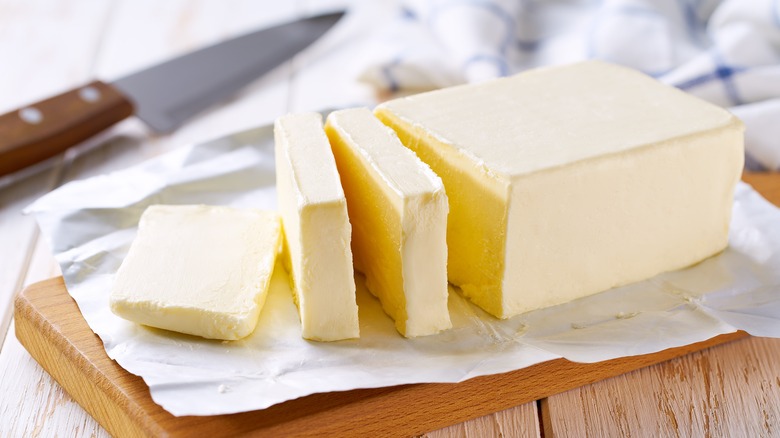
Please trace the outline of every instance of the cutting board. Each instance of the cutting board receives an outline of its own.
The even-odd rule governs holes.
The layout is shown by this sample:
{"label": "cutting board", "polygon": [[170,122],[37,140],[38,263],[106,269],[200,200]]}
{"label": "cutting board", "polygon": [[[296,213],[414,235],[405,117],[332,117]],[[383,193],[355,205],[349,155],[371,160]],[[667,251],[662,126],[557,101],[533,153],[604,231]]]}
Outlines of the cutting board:
{"label": "cutting board", "polygon": [[[63,387],[67,392],[114,436],[207,436],[211,438],[255,433],[270,436],[401,436],[416,435],[539,399],[746,336],[743,332],[722,335],[703,342],[646,355],[622,358],[593,364],[584,364],[557,359],[512,372],[475,378],[458,384],[419,384],[312,395],[280,404],[261,411],[209,417],[174,417],[152,401],[147,387],[139,377],[130,374],[108,358],[100,340],[88,327],[60,277],[31,285],[18,295],[15,302],[15,330],[20,342],[30,353]],[[743,177],[775,205],[780,205],[780,175],[750,174]]]}

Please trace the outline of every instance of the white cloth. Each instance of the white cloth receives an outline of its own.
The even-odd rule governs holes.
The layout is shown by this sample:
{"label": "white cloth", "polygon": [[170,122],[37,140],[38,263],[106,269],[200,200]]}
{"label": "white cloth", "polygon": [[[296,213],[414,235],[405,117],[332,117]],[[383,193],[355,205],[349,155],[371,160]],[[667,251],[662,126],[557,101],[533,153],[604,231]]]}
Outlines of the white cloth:
{"label": "white cloth", "polygon": [[503,76],[538,66],[559,64],[595,58],[632,67],[711,102],[729,108],[746,123],[747,167],[780,170],[780,0],[657,0],[555,1],[519,0],[410,0],[397,8],[397,14],[376,32],[377,52],[387,54],[386,58],[372,64],[361,75],[362,80],[384,91],[420,91]]}

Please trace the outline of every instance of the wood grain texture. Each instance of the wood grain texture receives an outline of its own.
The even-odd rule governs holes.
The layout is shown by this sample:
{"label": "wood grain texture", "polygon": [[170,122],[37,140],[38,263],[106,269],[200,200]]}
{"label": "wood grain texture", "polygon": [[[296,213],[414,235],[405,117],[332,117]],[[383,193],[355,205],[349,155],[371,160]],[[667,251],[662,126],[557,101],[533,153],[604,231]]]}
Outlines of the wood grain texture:
{"label": "wood grain texture", "polygon": [[780,173],[753,173],[747,172],[742,175],[742,180],[752,186],[764,197],[775,205],[780,207]]}
{"label": "wood grain texture", "polygon": [[0,437],[25,437],[48,436],[91,437],[103,438],[109,436],[98,423],[83,410],[29,354],[17,340],[12,326],[8,333],[0,360],[0,392],[8,402],[0,404]]}
{"label": "wood grain texture", "polygon": [[[103,428],[76,403],[65,391],[29,354],[16,339],[14,330],[11,326],[4,342],[0,356],[0,394],[4,395],[0,404],[0,437],[64,436],[105,438],[109,436]],[[36,282],[59,274],[60,270],[44,240],[38,239],[26,276],[25,283]]]}
{"label": "wood grain texture", "polygon": [[740,332],[721,336],[708,341],[648,355],[630,357],[594,364],[581,364],[558,359],[508,373],[475,378],[458,384],[421,384],[313,395],[274,406],[262,411],[211,417],[173,417],[152,402],[145,384],[137,377],[129,374],[108,358],[99,339],[91,332],[65,289],[61,277],[30,286],[17,297],[15,316],[16,335],[31,354],[81,405],[112,433],[133,431],[131,435],[152,435],[189,436],[196,433],[217,437],[252,432],[274,435],[315,436],[331,435],[348,436],[398,436],[415,435],[533,401],[544,397],[745,336]]}
{"label": "wood grain texture", "polygon": [[716,352],[698,352],[664,363],[550,397],[543,406],[545,418],[550,418],[544,436],[581,436],[657,436],[771,437],[780,435],[780,339],[749,338],[718,347]]}
{"label": "wood grain texture", "polygon": [[481,417],[424,434],[423,436],[427,438],[468,437],[490,437],[523,438],[534,438],[540,436],[540,429],[539,418],[537,414],[536,403],[532,402]]}
{"label": "wood grain texture", "polygon": [[[0,116],[0,176],[15,172],[52,157],[92,137],[133,114],[134,110],[130,100],[114,87],[99,81],[93,81],[89,83],[37,102],[25,105],[23,109],[11,111]],[[34,114],[24,118],[25,112]]]}

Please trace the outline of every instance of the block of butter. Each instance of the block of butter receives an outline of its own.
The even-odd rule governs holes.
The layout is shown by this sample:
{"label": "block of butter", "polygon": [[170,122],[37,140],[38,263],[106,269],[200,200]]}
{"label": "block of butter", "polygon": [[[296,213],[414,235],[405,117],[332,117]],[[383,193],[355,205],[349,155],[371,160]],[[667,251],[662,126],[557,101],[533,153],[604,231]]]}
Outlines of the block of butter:
{"label": "block of butter", "polygon": [[440,178],[410,150],[403,146],[394,132],[379,121],[368,109],[358,108],[333,112],[327,118],[326,131],[331,143],[346,197],[350,220],[353,226],[353,248],[355,267],[366,275],[366,285],[370,292],[378,297],[386,313],[394,319],[398,332],[407,337],[430,335],[451,327],[448,309],[446,226],[448,210],[447,196]]}
{"label": "block of butter", "polygon": [[694,264],[726,247],[734,189],[743,168],[743,124],[728,112],[633,70],[597,61],[569,65],[535,70],[495,81],[440,90],[387,102],[376,108],[376,114],[443,179],[450,203],[448,226],[448,277],[474,302],[493,315],[503,318],[564,302]]}
{"label": "block of butter", "polygon": [[243,338],[253,332],[265,300],[276,258],[281,242],[281,225],[277,213],[257,210],[242,210],[225,207],[198,205],[155,205],[147,208],[141,217],[137,235],[117,273],[110,299],[111,310],[120,317],[145,325],[213,339],[232,340]]}
{"label": "block of butter", "polygon": [[275,121],[275,153],[278,203],[283,222],[285,247],[283,260],[290,276],[294,298],[298,307],[302,325],[302,336],[307,339],[322,341],[333,341],[359,337],[358,310],[356,302],[352,252],[350,247],[351,231],[346,201],[330,145],[323,129],[321,116],[316,113],[302,113],[283,116]]}

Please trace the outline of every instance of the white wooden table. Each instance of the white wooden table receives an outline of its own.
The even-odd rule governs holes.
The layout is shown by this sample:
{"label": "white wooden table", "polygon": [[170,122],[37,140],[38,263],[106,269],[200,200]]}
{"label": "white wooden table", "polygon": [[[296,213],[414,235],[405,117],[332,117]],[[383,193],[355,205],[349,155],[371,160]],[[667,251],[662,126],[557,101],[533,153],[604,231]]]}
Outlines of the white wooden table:
{"label": "white wooden table", "polygon": [[[14,295],[28,284],[57,275],[58,269],[32,218],[21,216],[21,209],[45,193],[69,181],[123,168],[181,145],[204,140],[268,122],[287,112],[374,103],[377,97],[355,80],[367,50],[358,37],[371,29],[370,23],[351,22],[313,49],[262,78],[234,100],[203,114],[170,136],[152,136],[138,120],[127,120],[94,140],[0,184],[0,436],[107,436],[106,432],[45,373],[15,339],[12,321]],[[0,0],[0,114],[96,78],[109,80],[184,51],[267,25],[335,7],[343,2],[303,1],[281,2],[249,0],[165,0]],[[429,436],[582,436],[586,435],[695,436],[780,436],[780,340],[748,339],[716,348],[430,433]]]}

